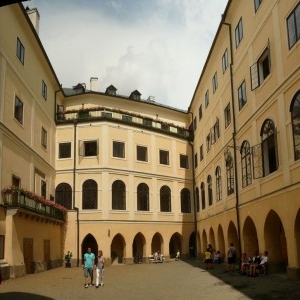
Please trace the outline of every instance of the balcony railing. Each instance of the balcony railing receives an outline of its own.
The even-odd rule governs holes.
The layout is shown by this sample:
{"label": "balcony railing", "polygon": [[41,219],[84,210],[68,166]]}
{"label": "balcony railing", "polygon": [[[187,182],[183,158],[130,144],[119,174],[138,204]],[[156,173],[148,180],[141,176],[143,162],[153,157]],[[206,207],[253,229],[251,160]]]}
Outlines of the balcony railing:
{"label": "balcony railing", "polygon": [[[29,192],[25,193],[20,191],[15,191],[11,189],[7,192],[7,188],[5,192],[2,191],[2,195],[0,203],[4,206],[8,208],[21,208],[29,212],[33,212],[33,213],[57,220],[61,221],[65,221],[65,217],[67,212],[67,209],[49,200],[46,200],[34,194]],[[43,202],[31,198],[39,197]],[[34,197],[31,196],[34,195]]]}
{"label": "balcony railing", "polygon": [[56,120],[57,124],[68,123],[73,123],[74,121],[81,122],[99,121],[104,120],[118,123],[129,124],[133,126],[145,128],[165,133],[189,140],[193,140],[193,132],[186,128],[163,121],[155,119],[153,119],[148,116],[144,116],[117,109],[108,108],[102,107],[93,107],[76,110],[62,111],[56,113]]}

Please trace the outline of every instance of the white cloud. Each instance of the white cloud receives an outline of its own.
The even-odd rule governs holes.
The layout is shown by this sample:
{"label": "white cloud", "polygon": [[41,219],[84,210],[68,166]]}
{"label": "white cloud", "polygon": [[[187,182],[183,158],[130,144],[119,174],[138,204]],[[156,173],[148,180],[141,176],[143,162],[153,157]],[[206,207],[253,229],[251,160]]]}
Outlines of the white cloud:
{"label": "white cloud", "polygon": [[151,96],[155,96],[157,102],[185,110],[188,108],[204,63],[224,11],[227,0],[164,0],[129,2],[125,0],[73,1],[57,1],[31,0],[30,7],[37,7],[41,15],[40,28],[40,34],[41,40],[60,81],[64,87],[70,87],[84,81],[88,85],[90,77],[99,77],[100,92],[105,91],[106,87],[113,84],[121,95],[128,95],[137,88],[141,93],[144,100]]}

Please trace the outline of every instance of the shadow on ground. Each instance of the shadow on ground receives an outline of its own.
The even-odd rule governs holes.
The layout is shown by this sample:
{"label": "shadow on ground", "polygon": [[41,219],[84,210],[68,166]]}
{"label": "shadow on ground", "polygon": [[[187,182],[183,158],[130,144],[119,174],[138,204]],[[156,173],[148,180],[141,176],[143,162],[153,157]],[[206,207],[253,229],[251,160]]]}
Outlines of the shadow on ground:
{"label": "shadow on ground", "polygon": [[194,260],[185,261],[185,262],[199,268],[204,272],[208,272],[220,280],[218,285],[227,284],[231,286],[242,293],[246,296],[252,299],[259,300],[279,299],[282,300],[300,300],[300,282],[287,279],[285,274],[277,274],[263,275],[255,277],[249,277],[245,275],[241,275],[238,270],[230,272],[225,272],[226,264],[214,265],[213,269],[206,270],[205,266],[203,262],[204,261]]}
{"label": "shadow on ground", "polygon": [[1,296],[1,300],[38,300],[53,300],[53,298],[51,298],[43,296],[30,293],[16,292],[9,292],[7,293],[2,293]]}

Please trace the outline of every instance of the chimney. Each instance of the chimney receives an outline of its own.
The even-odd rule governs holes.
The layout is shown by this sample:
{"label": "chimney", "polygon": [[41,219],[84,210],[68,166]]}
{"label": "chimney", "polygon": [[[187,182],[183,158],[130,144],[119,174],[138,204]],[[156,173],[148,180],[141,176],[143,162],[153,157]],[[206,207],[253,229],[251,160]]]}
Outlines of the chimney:
{"label": "chimney", "polygon": [[91,77],[90,80],[90,90],[93,91],[97,92],[98,90],[98,78],[96,77]]}
{"label": "chimney", "polygon": [[29,7],[26,7],[26,11],[38,35],[39,35],[39,24],[40,16],[38,11],[37,8],[30,9]]}

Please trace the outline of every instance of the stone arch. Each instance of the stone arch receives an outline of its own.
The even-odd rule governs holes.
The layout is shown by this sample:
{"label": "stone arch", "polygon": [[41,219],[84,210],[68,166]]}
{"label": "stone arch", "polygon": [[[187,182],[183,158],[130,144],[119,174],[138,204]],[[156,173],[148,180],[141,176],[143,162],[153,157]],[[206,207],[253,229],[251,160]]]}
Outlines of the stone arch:
{"label": "stone arch", "polygon": [[209,233],[209,242],[212,246],[212,247],[215,251],[216,247],[215,236],[214,232],[212,228],[210,228]]}
{"label": "stone arch", "polygon": [[202,241],[201,254],[203,255],[207,248],[208,244],[206,231],[204,229],[202,232]]}
{"label": "stone arch", "polygon": [[244,243],[243,253],[244,252],[246,252],[248,256],[252,257],[255,253],[259,253],[259,247],[258,242],[257,231],[254,222],[252,218],[248,216],[245,220],[242,232],[242,239]]}
{"label": "stone arch", "polygon": [[218,249],[215,249],[220,251],[221,257],[224,257],[225,255],[226,250],[225,249],[225,241],[223,229],[220,223],[218,227],[217,237],[218,245]]}
{"label": "stone arch", "polygon": [[227,234],[228,240],[228,245],[230,245],[230,243],[233,243],[236,249],[237,255],[237,257],[240,257],[239,241],[238,236],[237,229],[233,221],[230,221],[228,228],[228,236]]}
{"label": "stone arch", "polygon": [[81,245],[81,251],[82,263],[83,261],[83,257],[86,252],[87,252],[87,248],[91,248],[91,252],[94,253],[96,259],[98,252],[98,244],[95,238],[92,234],[88,233],[84,238]]}
{"label": "stone arch", "polygon": [[135,263],[139,263],[142,261],[143,257],[146,257],[145,248],[146,241],[144,235],[140,232],[139,232],[135,235],[132,246],[132,250],[133,258]]}
{"label": "stone arch", "polygon": [[152,239],[151,246],[151,252],[152,254],[158,251],[160,251],[161,254],[164,254],[164,244],[162,236],[159,232],[156,232],[153,237]]}
{"label": "stone arch", "polygon": [[266,249],[260,249],[260,252],[267,250],[269,253],[269,257],[273,272],[277,272],[286,271],[286,267],[288,264],[287,243],[286,240],[285,231],[281,220],[278,214],[274,210],[270,210],[266,218],[264,230],[265,240]]}
{"label": "stone arch", "polygon": [[126,245],[124,237],[119,233],[117,234],[116,234],[112,240],[111,245],[111,259],[112,263],[123,263],[123,259],[125,255],[125,245]]}
{"label": "stone arch", "polygon": [[169,244],[169,252],[170,258],[175,258],[178,250],[182,253],[182,236],[177,232],[176,232],[171,236]]}

